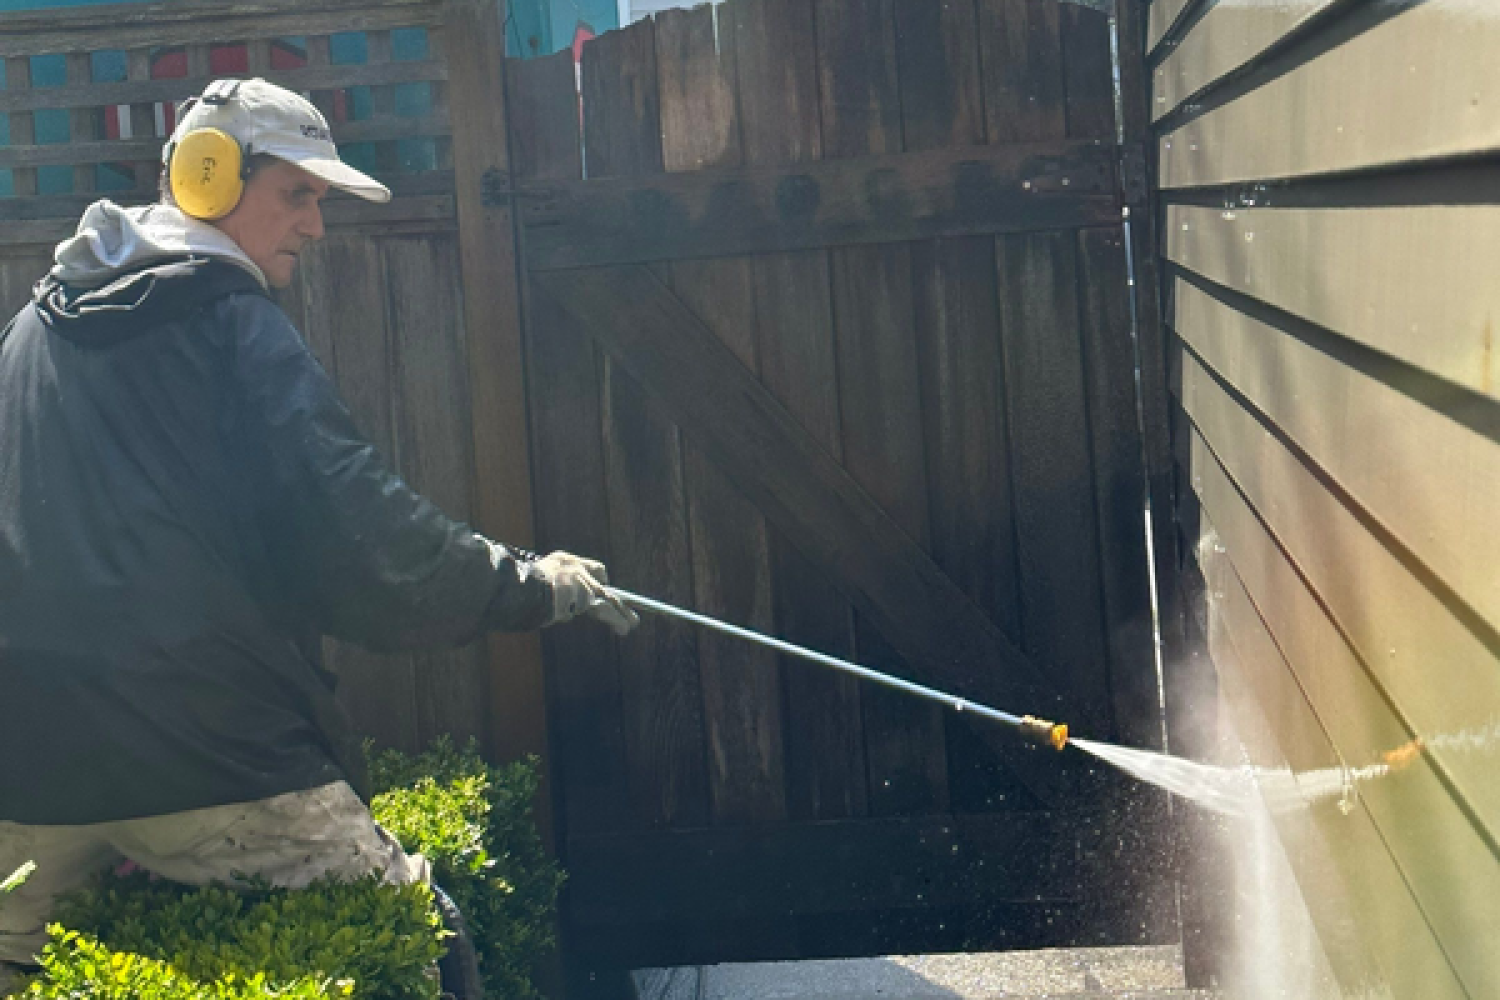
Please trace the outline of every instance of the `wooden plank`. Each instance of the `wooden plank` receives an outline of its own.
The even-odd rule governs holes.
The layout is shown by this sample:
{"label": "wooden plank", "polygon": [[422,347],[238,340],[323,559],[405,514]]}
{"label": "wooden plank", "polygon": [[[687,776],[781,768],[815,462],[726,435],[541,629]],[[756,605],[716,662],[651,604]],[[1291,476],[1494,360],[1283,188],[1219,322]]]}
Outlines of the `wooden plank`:
{"label": "wooden plank", "polygon": [[1175,204],[1167,210],[1167,258],[1212,280],[1469,389],[1491,396],[1500,395],[1500,357],[1494,349],[1494,317],[1500,310],[1500,290],[1491,279],[1498,259],[1491,234],[1500,226],[1500,209],[1484,206],[1441,206],[1341,209],[1229,210]]}
{"label": "wooden plank", "polygon": [[[1241,312],[1180,277],[1176,287],[1176,328],[1201,361],[1246,396],[1379,520],[1434,576],[1492,625],[1500,626],[1500,584],[1492,570],[1500,554],[1489,534],[1472,531],[1473,520],[1500,488],[1500,443],[1472,427],[1458,424],[1396,386],[1370,377],[1306,340]],[[1489,404],[1495,425],[1500,426],[1500,406]]]}
{"label": "wooden plank", "polygon": [[[545,300],[528,295],[526,323],[528,406],[531,426],[538,541],[543,548],[591,554],[613,563],[606,503],[598,348],[548,309]],[[566,836],[635,828],[637,819],[626,768],[617,644],[605,630],[575,626],[544,631],[548,693],[554,719],[552,765],[558,786],[560,816]],[[571,52],[547,58],[509,62],[508,93],[516,143],[512,149],[514,170],[521,176],[578,177],[582,170],[577,96]]]}
{"label": "wooden plank", "polygon": [[978,40],[978,9],[975,5],[931,3],[927,0],[896,0],[894,13],[904,148],[910,150],[983,144],[985,137],[984,95]]}
{"label": "wooden plank", "polygon": [[[69,142],[94,140],[99,134],[100,114],[91,108],[76,108],[69,111]],[[92,68],[90,54],[79,52],[66,55],[66,72],[69,84],[87,84],[92,78]],[[96,187],[96,172],[92,165],[77,165],[73,170],[72,187],[75,192],[93,192]]]}
{"label": "wooden plank", "polygon": [[1107,12],[1072,3],[1062,3],[1059,12],[1059,32],[1062,40],[1067,134],[1071,138],[1092,138],[1109,141],[1116,135],[1114,78],[1114,57],[1112,49],[1110,17]]}
{"label": "wooden plank", "polygon": [[289,5],[279,0],[258,0],[242,3],[232,0],[181,2],[169,0],[157,4],[132,3],[59,10],[8,12],[0,22],[0,58],[66,52],[219,43],[229,38],[238,40],[426,26],[444,23],[441,0],[388,0],[379,4],[365,4],[350,0],[321,0],[317,3]]}
{"label": "wooden plank", "polygon": [[[523,212],[534,269],[546,269],[725,255],[758,254],[852,244],[1111,224],[1120,218],[1114,167],[1109,149],[1090,143],[949,149],[774,168],[759,167],[551,184],[523,190]],[[596,151],[590,146],[591,176]]]}
{"label": "wooden plank", "polygon": [[[1116,829],[1107,817],[1095,814],[1032,812],[1007,815],[867,819],[785,825],[765,830],[712,829],[583,839],[573,844],[574,904],[580,924],[593,925],[681,918],[697,921],[761,915],[855,914],[876,910],[993,906],[1021,900],[1078,906],[1097,903],[1096,880],[1137,865],[1150,870],[1153,853],[1145,830]],[[875,858],[902,859],[899,866],[870,865]],[[1149,875],[1143,871],[1138,885],[1149,894]]]}
{"label": "wooden plank", "polygon": [[[536,59],[507,60],[508,86],[511,96],[512,158],[518,185],[539,178],[564,181],[580,179],[582,166],[579,119],[580,109],[571,50]],[[528,240],[527,263],[532,266],[532,246]]]}
{"label": "wooden plank", "polygon": [[[531,468],[526,407],[522,323],[516,249],[517,234],[511,206],[488,197],[486,177],[510,173],[503,60],[494,57],[504,46],[502,11],[492,0],[447,0],[441,10],[450,34],[448,56],[455,133],[453,147],[459,233],[475,479],[475,526],[490,537],[528,549],[534,545]],[[536,633],[493,633],[488,637],[490,750],[500,760],[545,753],[549,745],[540,638]],[[545,792],[537,809],[545,839],[551,840],[551,808]]]}
{"label": "wooden plank", "polygon": [[1093,499],[1085,485],[1093,481],[1079,322],[1076,240],[1061,233],[1001,239],[997,251],[1013,482],[1016,498],[1024,648],[1053,671],[1050,679],[1073,701],[1075,732],[1109,732],[1108,681],[1099,558],[1099,528]]}
{"label": "wooden plank", "polygon": [[[31,113],[17,113],[8,116],[9,138],[10,147],[0,150],[0,169],[12,167],[13,191],[16,196],[21,197],[38,194],[37,175],[33,165],[23,161],[9,162],[4,157],[16,146],[42,149],[32,145],[35,141],[34,119]],[[14,92],[31,89],[31,65],[29,57],[17,55],[5,57],[6,90]]]}
{"label": "wooden plank", "polygon": [[1500,43],[1500,20],[1474,16],[1474,6],[1462,0],[1438,0],[1413,6],[1246,95],[1194,120],[1162,138],[1161,185],[1166,188],[1299,176],[1485,152],[1500,148],[1500,82],[1489,70],[1488,54]]}
{"label": "wooden plank", "polygon": [[[1298,676],[1311,704],[1323,720],[1342,759],[1353,768],[1380,764],[1385,754],[1407,745],[1413,736],[1409,723],[1394,712],[1388,695],[1373,683],[1366,658],[1349,645],[1346,623],[1330,618],[1322,581],[1309,579],[1299,551],[1297,573],[1286,559],[1287,537],[1267,535],[1249,504],[1266,513],[1260,490],[1244,499],[1201,436],[1195,438],[1193,461],[1195,485],[1242,579]],[[1498,905],[1493,891],[1500,875],[1494,854],[1456,802],[1437,765],[1442,755],[1431,744],[1407,766],[1357,782],[1358,801],[1374,822],[1405,883],[1469,997],[1494,993],[1500,967],[1486,936],[1475,931]],[[1377,940],[1392,940],[1396,928],[1381,927],[1382,918],[1404,914],[1403,908],[1380,903],[1359,914]],[[1401,967],[1388,972],[1399,977],[1401,992],[1424,995],[1402,949]],[[1465,722],[1453,718],[1449,727],[1423,732],[1424,739],[1454,737]],[[1354,865],[1358,878],[1377,876],[1378,854],[1369,865]],[[1443,982],[1440,965],[1427,970],[1435,982]],[[1221,434],[1219,440],[1232,449],[1239,445]],[[1320,808],[1337,811],[1336,797]],[[1273,573],[1283,586],[1269,586]]]}
{"label": "wooden plank", "polygon": [[1213,4],[1194,28],[1153,71],[1154,98],[1152,116],[1156,120],[1174,110],[1185,100],[1213,82],[1248,63],[1314,16],[1343,0],[1294,0],[1276,5],[1231,3]]}
{"label": "wooden plank", "polygon": [[1128,279],[1122,230],[1089,230],[1079,234],[1082,291],[1084,295],[1082,331],[1089,431],[1099,532],[1111,698],[1116,733],[1128,744],[1161,749],[1164,735],[1154,649],[1151,588],[1148,573],[1144,511],[1146,488],[1135,382],[1135,351],[1132,343]]}
{"label": "wooden plank", "polygon": [[[778,822],[787,818],[781,689],[775,653],[711,633],[703,633],[698,641],[711,792],[716,823]],[[655,18],[664,165],[671,172],[739,164],[742,159],[738,125],[732,20],[715,29],[716,12],[704,5],[692,11],[664,11]],[[685,477],[692,553],[694,607],[709,615],[766,632],[775,630],[770,555],[766,521],[695,444],[684,442]],[[758,368],[753,273],[748,259],[731,259],[668,265],[669,286],[753,373]]]}
{"label": "wooden plank", "polygon": [[[350,199],[330,199],[324,203],[324,223],[329,231],[338,233],[369,232],[379,235],[394,235],[404,231],[419,233],[451,230],[456,223],[453,195],[399,197],[388,203],[379,204]],[[75,233],[80,213],[95,196],[58,196],[54,198],[15,199],[15,212],[0,211],[0,245],[54,244]],[[116,196],[115,200],[124,206],[155,201],[154,192],[142,191]],[[45,210],[36,212],[19,211],[34,202],[45,202]]]}
{"label": "wooden plank", "polygon": [[[927,241],[912,246],[915,308],[925,445],[928,466],[932,555],[939,566],[1013,641],[1020,637],[1012,500],[1008,470],[1003,374],[999,354],[999,323],[993,239]],[[986,125],[979,62],[976,6],[919,2],[897,5],[898,50],[903,130],[908,150],[964,146],[984,141]],[[1039,803],[1006,766],[1016,748],[991,748],[981,738],[982,721],[951,717],[945,725],[953,808],[967,812],[1022,808]]]}
{"label": "wooden plank", "polygon": [[[681,436],[677,426],[615,357],[606,355],[603,370],[603,434],[614,578],[626,587],[682,607],[694,600]],[[705,726],[696,630],[674,620],[648,615],[635,637],[621,649],[622,710],[630,783],[638,812],[648,826],[701,825],[711,818],[711,792],[705,752]],[[591,176],[661,172],[663,160],[653,22],[648,20],[595,40],[584,50],[582,83],[586,169]]]}
{"label": "wooden plank", "polygon": [[[917,545],[928,548],[930,531],[910,249],[905,246],[837,247],[830,252],[843,462],[849,473]],[[820,0],[816,6],[824,158],[877,155],[902,151],[901,102],[898,86],[893,0]],[[870,686],[862,694],[872,815],[916,815],[948,808],[946,730],[939,708]],[[857,652],[862,663],[902,676],[911,672],[886,635],[864,615],[855,616]]]}
{"label": "wooden plank", "polygon": [[[400,465],[391,402],[392,396],[391,340],[385,299],[383,261],[378,247],[371,240],[330,237],[313,244],[300,260],[309,342],[325,336],[332,349],[339,391],[363,433],[392,466]],[[416,677],[413,657],[408,654],[378,655],[348,644],[336,643],[331,646],[328,666],[340,676],[339,695],[361,733],[374,738],[378,744],[412,752],[422,747],[416,709]]]}
{"label": "wooden plank", "polygon": [[1060,4],[1030,0],[978,0],[980,40],[984,78],[987,133],[990,143],[1037,141],[1063,138],[1067,133],[1066,104],[1060,25]]}
{"label": "wooden plank", "polygon": [[[813,5],[792,0],[738,0],[720,10],[732,22],[744,159],[750,165],[808,164],[822,154]],[[762,383],[814,439],[835,456],[839,455],[838,389],[827,253],[811,251],[757,256],[752,263],[757,319],[756,345]],[[783,657],[788,811],[796,819],[835,819],[866,814],[868,801],[860,685],[852,678]],[[848,658],[854,655],[852,609],[823,572],[773,523],[771,533],[777,634],[803,645]]]}
{"label": "wooden plank", "polygon": [[538,298],[548,297],[570,320],[597,337],[619,364],[626,366],[732,476],[743,492],[835,581],[913,663],[920,664],[929,682],[956,691],[968,690],[994,704],[1042,705],[1030,710],[1044,715],[1060,706],[1037,670],[942,573],[820,445],[744,369],[735,357],[645,268],[621,268],[564,276],[548,274],[535,277]]}
{"label": "wooden plank", "polygon": [[[1348,814],[1315,796],[1344,765],[1325,728],[1247,590],[1211,522],[1205,522],[1204,568],[1215,596],[1209,633],[1215,662],[1224,683],[1225,698],[1249,762],[1262,769],[1262,791],[1330,964],[1340,986],[1350,992],[1384,988],[1390,995],[1463,996],[1462,990],[1365,803],[1360,800]],[[1288,983],[1296,995],[1321,995],[1324,991]],[[1288,808],[1306,788],[1307,800],[1303,808]],[[1317,608],[1305,602],[1298,614],[1318,616]],[[1296,577],[1283,572],[1295,593]]]}
{"label": "wooden plank", "polygon": [[[403,476],[450,517],[471,523],[475,488],[469,401],[465,385],[466,339],[463,324],[463,293],[456,241],[452,236],[379,240],[384,262],[387,308],[390,319],[394,425]],[[458,650],[415,653],[417,730],[423,746],[444,733],[461,742],[470,738],[489,743],[488,666],[483,641]]]}

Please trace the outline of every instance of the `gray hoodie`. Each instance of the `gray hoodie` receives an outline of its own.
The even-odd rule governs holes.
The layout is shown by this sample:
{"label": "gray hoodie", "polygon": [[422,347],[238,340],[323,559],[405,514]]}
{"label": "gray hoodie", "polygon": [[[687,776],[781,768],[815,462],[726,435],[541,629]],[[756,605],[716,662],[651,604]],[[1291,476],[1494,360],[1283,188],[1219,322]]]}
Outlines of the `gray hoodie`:
{"label": "gray hoodie", "polygon": [[82,216],[77,233],[56,246],[51,277],[69,286],[87,289],[102,286],[123,272],[141,269],[157,261],[179,260],[188,255],[221,260],[246,270],[264,288],[268,286],[261,270],[228,235],[206,222],[189,217],[175,206],[159,204],[126,208],[104,199],[91,205]]}

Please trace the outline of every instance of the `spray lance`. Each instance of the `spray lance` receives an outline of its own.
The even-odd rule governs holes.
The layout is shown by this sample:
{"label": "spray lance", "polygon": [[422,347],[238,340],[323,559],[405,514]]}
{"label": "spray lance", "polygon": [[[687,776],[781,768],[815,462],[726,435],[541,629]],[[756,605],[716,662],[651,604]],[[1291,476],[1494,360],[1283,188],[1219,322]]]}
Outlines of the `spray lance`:
{"label": "spray lance", "polygon": [[638,609],[691,622],[709,629],[757,644],[944,705],[956,711],[967,712],[1014,727],[1027,742],[1062,750],[1069,742],[1068,726],[1028,715],[1018,716],[798,645],[614,587],[608,587],[609,591],[620,600]]}

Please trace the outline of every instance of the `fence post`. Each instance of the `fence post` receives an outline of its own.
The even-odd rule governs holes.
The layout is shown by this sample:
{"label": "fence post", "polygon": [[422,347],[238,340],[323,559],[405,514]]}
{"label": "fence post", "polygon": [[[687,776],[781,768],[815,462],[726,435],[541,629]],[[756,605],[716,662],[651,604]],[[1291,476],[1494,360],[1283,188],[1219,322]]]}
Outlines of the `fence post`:
{"label": "fence post", "polygon": [[[446,0],[444,42],[449,73],[448,92],[466,330],[476,478],[475,527],[496,539],[529,548],[534,544],[531,473],[524,376],[521,298],[506,116],[504,48],[504,0]],[[545,755],[548,741],[541,643],[537,633],[494,634],[489,637],[489,751],[499,760],[512,760],[528,754]],[[554,845],[549,787],[544,766],[544,788],[537,804],[538,820],[547,843]]]}

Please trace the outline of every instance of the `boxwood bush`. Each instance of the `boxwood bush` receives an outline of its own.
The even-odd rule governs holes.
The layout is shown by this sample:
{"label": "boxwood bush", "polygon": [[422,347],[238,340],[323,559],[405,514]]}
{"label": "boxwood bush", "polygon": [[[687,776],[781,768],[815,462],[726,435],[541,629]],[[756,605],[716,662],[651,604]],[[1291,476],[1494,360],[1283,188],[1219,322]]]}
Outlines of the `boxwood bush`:
{"label": "boxwood bush", "polygon": [[[106,875],[99,884],[60,900],[40,976],[21,995],[28,1000],[248,1000],[254,998],[381,1000],[435,1000],[440,990],[431,971],[446,937],[427,886],[383,886],[376,876],[345,883],[324,881],[297,892],[248,883],[235,887],[187,887],[135,873]],[[469,919],[489,997],[531,1000],[539,996],[533,982],[534,964],[553,948],[553,914],[562,874],[545,854],[530,812],[539,785],[535,760],[492,769],[471,745],[461,751],[442,739],[421,755],[407,756],[391,751],[371,755],[375,817],[410,851],[420,851],[432,861],[435,878]]]}

